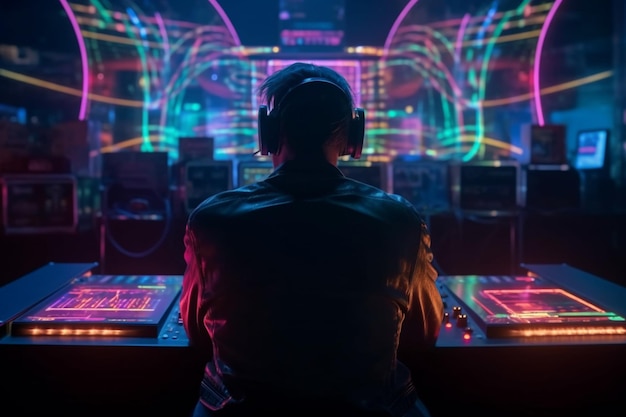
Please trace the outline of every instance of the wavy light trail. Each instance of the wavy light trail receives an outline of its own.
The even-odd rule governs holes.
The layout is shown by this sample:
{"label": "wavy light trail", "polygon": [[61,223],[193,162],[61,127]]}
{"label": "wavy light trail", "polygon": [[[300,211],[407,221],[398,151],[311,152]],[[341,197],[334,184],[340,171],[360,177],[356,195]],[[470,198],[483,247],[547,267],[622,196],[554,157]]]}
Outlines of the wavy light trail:
{"label": "wavy light trail", "polygon": [[388,34],[385,42],[383,48],[383,56],[387,56],[389,51],[390,46],[397,31],[402,22],[412,8],[419,0],[410,0],[404,8],[397,17]]}
{"label": "wavy light trail", "polygon": [[82,68],[82,92],[79,111],[78,119],[82,120],[86,119],[89,89],[89,66],[87,52],[84,39],[81,32],[78,22],[67,0],[59,0],[70,21],[78,43]]}
{"label": "wavy light trail", "polygon": [[555,15],[563,0],[556,0],[554,3],[547,16],[541,30],[536,48],[535,54],[533,76],[533,87],[537,121],[541,127],[545,124],[540,92],[540,77],[541,57],[546,35]]}
{"label": "wavy light trail", "polygon": [[214,8],[223,21],[232,36],[234,41],[237,46],[241,46],[241,42],[236,30],[227,15],[223,9],[216,0],[208,0],[209,2]]}

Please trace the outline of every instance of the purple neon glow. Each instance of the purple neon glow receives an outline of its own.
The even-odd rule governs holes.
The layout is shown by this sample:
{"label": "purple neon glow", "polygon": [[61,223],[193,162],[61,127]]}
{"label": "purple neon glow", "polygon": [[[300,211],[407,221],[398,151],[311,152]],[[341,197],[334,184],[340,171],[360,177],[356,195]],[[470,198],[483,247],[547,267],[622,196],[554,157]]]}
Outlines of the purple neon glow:
{"label": "purple neon glow", "polygon": [[392,41],[400,25],[406,16],[412,8],[419,0],[410,0],[397,17],[388,34],[383,48],[383,56],[387,56]]}
{"label": "purple neon glow", "polygon": [[554,4],[547,15],[541,30],[536,48],[534,61],[533,78],[533,90],[537,121],[540,126],[543,126],[545,123],[541,100],[540,76],[541,58],[543,47],[548,30],[557,11],[563,0],[555,0]]}
{"label": "purple neon glow", "polygon": [[460,63],[460,58],[462,46],[463,38],[471,16],[469,13],[466,13],[462,19],[457,36],[455,48],[455,61]]}
{"label": "purple neon glow", "polygon": [[160,13],[156,12],[155,15],[156,21],[159,28],[159,31],[163,40],[165,57],[165,62],[169,64],[170,54],[170,47],[169,40],[165,26],[164,22]]}
{"label": "purple neon glow", "polygon": [[234,40],[237,46],[241,46],[241,42],[235,29],[232,23],[223,9],[218,3],[217,0],[208,0],[215,9],[223,21]]}
{"label": "purple neon glow", "polygon": [[82,93],[78,119],[83,121],[86,117],[88,99],[89,97],[89,69],[88,58],[84,38],[81,32],[77,19],[67,1],[68,0],[59,0],[64,9],[72,25],[78,43],[82,68]]}
{"label": "purple neon glow", "polygon": [[[456,65],[460,65],[461,59],[461,54],[463,43],[463,39],[471,17],[470,13],[466,13],[462,19],[457,36],[454,54],[454,58]],[[455,105],[457,116],[457,123],[459,127],[459,132],[463,132],[464,128],[464,118],[462,109],[461,105],[458,100],[458,99],[462,97],[462,93],[461,89],[458,84],[455,84],[456,89],[454,90],[455,94]]]}

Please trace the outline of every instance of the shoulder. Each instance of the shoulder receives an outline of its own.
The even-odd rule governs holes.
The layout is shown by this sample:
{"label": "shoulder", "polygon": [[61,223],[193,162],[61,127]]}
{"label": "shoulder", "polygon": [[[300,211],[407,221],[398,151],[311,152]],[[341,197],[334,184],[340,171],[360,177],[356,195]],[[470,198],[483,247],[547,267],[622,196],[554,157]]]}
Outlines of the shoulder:
{"label": "shoulder", "polygon": [[198,205],[189,215],[187,224],[191,224],[200,219],[227,217],[241,211],[242,207],[250,205],[258,196],[267,194],[268,187],[264,182],[260,182],[233,189],[220,192],[213,195],[207,198]]}
{"label": "shoulder", "polygon": [[387,192],[381,189],[352,179],[346,178],[350,185],[349,189],[344,188],[352,199],[355,195],[359,195],[364,206],[370,209],[376,208],[376,212],[381,216],[387,217],[399,221],[411,221],[423,223],[423,218],[415,206],[401,195]]}

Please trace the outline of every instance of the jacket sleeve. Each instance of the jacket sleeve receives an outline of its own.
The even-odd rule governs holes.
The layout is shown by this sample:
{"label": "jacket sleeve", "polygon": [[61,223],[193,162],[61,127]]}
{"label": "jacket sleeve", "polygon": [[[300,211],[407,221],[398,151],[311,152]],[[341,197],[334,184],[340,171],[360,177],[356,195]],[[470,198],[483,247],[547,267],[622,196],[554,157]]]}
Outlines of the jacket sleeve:
{"label": "jacket sleeve", "polygon": [[426,224],[422,221],[421,230],[421,240],[418,251],[417,262],[413,274],[409,297],[409,307],[402,327],[399,350],[406,352],[412,352],[426,348],[434,347],[437,340],[443,319],[443,302],[436,284],[438,274],[432,264],[433,258],[430,234]]}
{"label": "jacket sleeve", "polygon": [[198,253],[199,252],[197,242],[194,233],[188,224],[184,236],[184,244],[185,248],[184,257],[186,263],[179,307],[183,325],[192,346],[197,346],[203,348],[207,348],[211,346],[210,338],[204,324],[204,318],[206,311],[206,303],[203,302],[203,289],[205,285],[202,274],[202,270]]}

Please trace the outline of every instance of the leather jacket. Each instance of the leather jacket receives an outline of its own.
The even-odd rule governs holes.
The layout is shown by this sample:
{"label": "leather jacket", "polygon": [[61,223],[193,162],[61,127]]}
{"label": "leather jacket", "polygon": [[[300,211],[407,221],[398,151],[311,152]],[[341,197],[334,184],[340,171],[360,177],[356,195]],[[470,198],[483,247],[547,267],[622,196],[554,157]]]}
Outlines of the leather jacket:
{"label": "leather jacket", "polygon": [[213,355],[206,367],[201,390],[201,401],[212,410],[243,401],[259,392],[288,397],[315,398],[320,401],[346,401],[368,409],[392,409],[411,385],[410,372],[396,359],[402,330],[405,349],[434,347],[442,321],[443,304],[435,283],[437,274],[431,264],[430,237],[425,224],[414,207],[405,199],[346,177],[337,167],[326,162],[310,163],[288,161],[276,169],[266,180],[209,197],[190,214],[184,239],[186,264],[180,308],[185,329],[193,345],[212,350]]}

